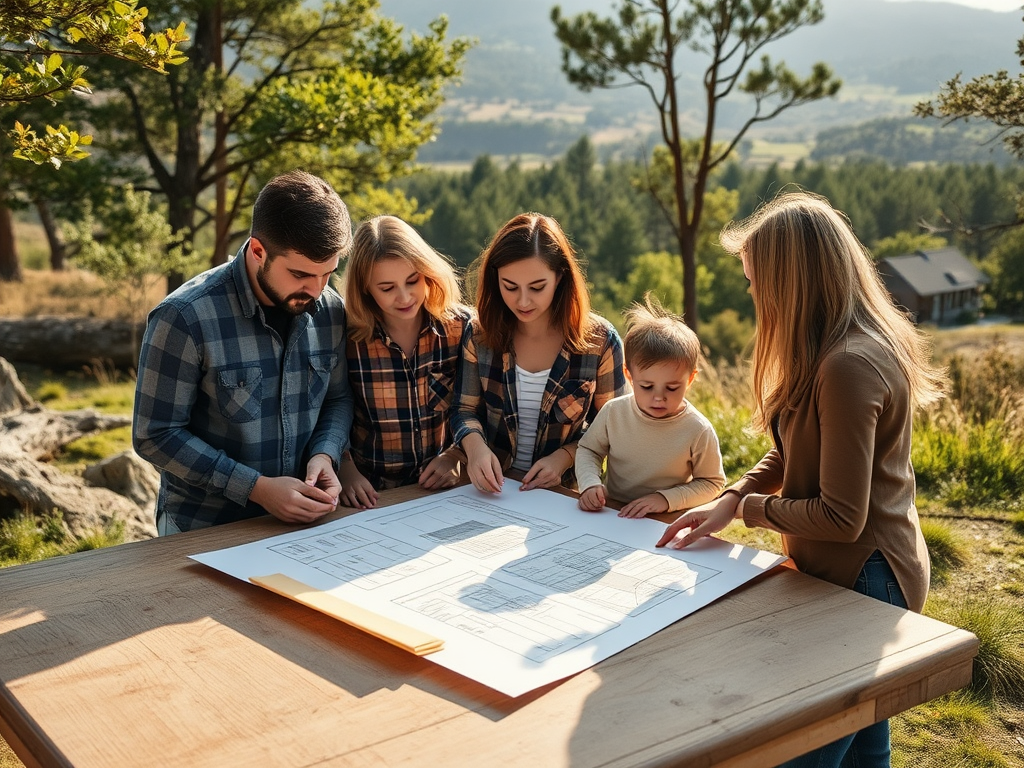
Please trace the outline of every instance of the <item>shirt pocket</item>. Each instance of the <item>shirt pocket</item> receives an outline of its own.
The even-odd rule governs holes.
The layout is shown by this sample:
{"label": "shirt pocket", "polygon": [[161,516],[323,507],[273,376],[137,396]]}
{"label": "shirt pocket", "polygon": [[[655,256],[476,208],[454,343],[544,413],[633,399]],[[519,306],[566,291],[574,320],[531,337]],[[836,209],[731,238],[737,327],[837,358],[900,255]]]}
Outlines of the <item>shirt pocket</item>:
{"label": "shirt pocket", "polygon": [[219,410],[224,417],[233,423],[243,423],[258,419],[261,415],[262,387],[262,370],[258,367],[238,367],[222,369],[217,373],[217,397]]}
{"label": "shirt pocket", "polygon": [[338,363],[338,354],[329,353],[329,354],[309,355],[308,394],[310,404],[315,407],[321,405],[330,383],[331,376]]}
{"label": "shirt pocket", "polygon": [[561,424],[582,424],[591,406],[596,385],[593,380],[568,380],[562,384],[556,396],[555,405],[552,411],[552,418]]}
{"label": "shirt pocket", "polygon": [[432,366],[428,372],[427,383],[428,387],[426,409],[432,412],[447,412],[452,405],[454,394],[455,364],[441,365]]}

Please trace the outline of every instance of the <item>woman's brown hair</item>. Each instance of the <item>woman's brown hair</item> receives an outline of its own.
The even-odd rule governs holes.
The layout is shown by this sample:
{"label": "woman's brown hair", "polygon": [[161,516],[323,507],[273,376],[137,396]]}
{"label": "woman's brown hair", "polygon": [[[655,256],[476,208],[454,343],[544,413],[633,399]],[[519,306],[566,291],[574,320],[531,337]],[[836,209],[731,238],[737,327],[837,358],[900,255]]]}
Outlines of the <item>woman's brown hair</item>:
{"label": "woman's brown hair", "polygon": [[485,344],[495,350],[511,351],[517,319],[506,304],[500,290],[498,270],[506,265],[532,257],[539,257],[559,278],[551,305],[552,321],[562,332],[567,346],[574,352],[585,352],[592,326],[590,298],[583,273],[573,249],[557,221],[549,216],[531,212],[517,215],[499,230],[481,256],[478,269],[476,305],[480,328]]}

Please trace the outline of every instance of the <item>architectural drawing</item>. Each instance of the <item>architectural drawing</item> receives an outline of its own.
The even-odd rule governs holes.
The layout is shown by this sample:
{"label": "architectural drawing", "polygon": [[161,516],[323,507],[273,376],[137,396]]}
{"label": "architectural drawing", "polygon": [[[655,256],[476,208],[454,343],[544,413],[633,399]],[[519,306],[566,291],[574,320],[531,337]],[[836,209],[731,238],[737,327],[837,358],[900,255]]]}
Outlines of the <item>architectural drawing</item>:
{"label": "architectural drawing", "polygon": [[782,560],[779,556],[708,538],[682,552],[654,548],[664,524],[650,519],[623,519],[612,513],[581,513],[573,499],[548,490],[519,491],[516,481],[507,480],[501,495],[486,495],[470,487],[460,487],[401,504],[358,512],[322,525],[223,550],[192,555],[194,559],[243,580],[279,573],[310,587],[443,640],[443,649],[424,657],[513,697],[580,671],[633,644],[729,592]]}

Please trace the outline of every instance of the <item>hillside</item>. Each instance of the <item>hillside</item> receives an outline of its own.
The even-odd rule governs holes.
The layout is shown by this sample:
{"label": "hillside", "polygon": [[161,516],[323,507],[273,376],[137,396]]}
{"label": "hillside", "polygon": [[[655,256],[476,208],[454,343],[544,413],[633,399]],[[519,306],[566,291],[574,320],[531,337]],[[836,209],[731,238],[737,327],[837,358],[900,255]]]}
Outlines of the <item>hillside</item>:
{"label": "hillside", "polygon": [[[766,49],[773,59],[781,59],[803,75],[817,60],[827,62],[845,83],[838,97],[783,114],[751,134],[751,138],[810,142],[821,130],[889,117],[908,117],[914,102],[936,92],[942,83],[960,72],[967,78],[1001,69],[1020,71],[1015,46],[1024,29],[1019,12],[1000,13],[934,1],[891,3],[880,0],[824,0],[825,18],[821,24],[796,31]],[[443,5],[413,0],[381,0],[382,11],[414,30],[424,29],[429,20],[444,12],[449,18],[451,34],[474,37],[479,43],[468,55],[463,83],[452,91],[444,116],[452,131],[422,153],[423,160],[474,156],[484,151],[505,154],[491,132],[495,123],[505,123],[504,141],[519,128],[516,152],[556,153],[586,131],[601,143],[648,133],[655,128],[646,94],[638,87],[582,94],[567,83],[560,69],[560,56],[549,15],[553,0],[521,0],[517,3],[483,3],[478,0],[451,0]],[[700,76],[705,59],[689,51],[682,56],[684,96],[700,105]],[[561,5],[567,15],[589,10],[607,16],[613,0],[562,0]],[[723,104],[719,125],[728,131],[749,115],[741,101]],[[697,107],[682,115],[697,133],[703,113]]]}

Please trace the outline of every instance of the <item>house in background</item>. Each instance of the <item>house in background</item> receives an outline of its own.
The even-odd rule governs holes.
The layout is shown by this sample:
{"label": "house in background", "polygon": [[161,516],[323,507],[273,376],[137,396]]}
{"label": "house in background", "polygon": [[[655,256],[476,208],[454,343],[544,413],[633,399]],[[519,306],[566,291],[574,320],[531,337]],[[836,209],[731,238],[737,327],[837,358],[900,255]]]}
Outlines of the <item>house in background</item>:
{"label": "house in background", "polygon": [[882,280],[897,304],[907,310],[916,323],[950,324],[961,320],[965,313],[975,314],[981,309],[981,293],[991,280],[973,264],[954,246],[941,249],[926,251],[880,259],[876,264]]}

